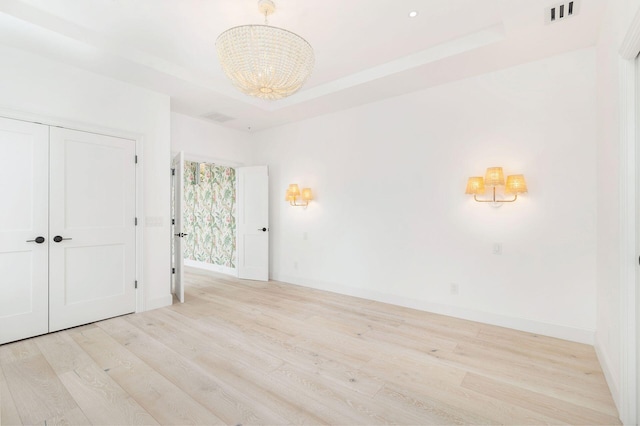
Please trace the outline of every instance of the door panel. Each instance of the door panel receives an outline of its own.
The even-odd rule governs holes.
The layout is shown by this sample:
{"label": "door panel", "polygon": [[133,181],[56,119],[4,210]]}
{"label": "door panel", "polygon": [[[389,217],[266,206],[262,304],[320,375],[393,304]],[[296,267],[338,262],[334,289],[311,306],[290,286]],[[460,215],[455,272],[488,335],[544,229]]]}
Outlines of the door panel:
{"label": "door panel", "polygon": [[175,156],[172,162],[172,167],[176,173],[172,175],[173,195],[173,218],[175,222],[173,228],[173,265],[175,269],[173,276],[173,287],[174,293],[179,302],[184,303],[184,259],[183,232],[183,208],[184,162],[184,153],[182,152]]}
{"label": "door panel", "polygon": [[64,191],[65,203],[60,205],[64,207],[64,225],[66,229],[122,229],[132,216],[125,206],[131,200],[121,195],[126,194],[129,175],[120,171],[120,167],[126,166],[133,167],[133,160],[135,152],[125,148],[133,148],[131,141],[123,140],[123,144],[113,145],[102,145],[102,141],[97,139],[95,135],[79,133],[77,139],[89,136],[94,140],[90,143],[72,138],[66,138],[63,143],[65,168],[64,172]]}
{"label": "door panel", "polygon": [[[0,118],[0,192],[0,283],[0,344],[46,333],[48,329],[48,138],[48,126]],[[40,236],[45,238],[44,243],[26,242]]]}
{"label": "door panel", "polygon": [[[50,332],[135,311],[135,143],[130,140],[58,128],[51,128],[50,153]],[[55,242],[55,236],[63,237],[63,241]]]}
{"label": "door panel", "polygon": [[[65,247],[65,257],[66,285],[65,304],[70,305],[124,295],[125,291],[125,282],[122,278],[126,271],[125,245],[119,244],[90,247]],[[100,259],[99,263],[92,265],[97,269],[89,270],[83,266],[91,263],[93,259]],[[91,281],[91,286],[84,285]]]}
{"label": "door panel", "polygon": [[255,166],[237,168],[237,181],[238,189],[237,193],[238,219],[238,278],[266,281],[269,279],[269,247],[268,188],[268,166]]}

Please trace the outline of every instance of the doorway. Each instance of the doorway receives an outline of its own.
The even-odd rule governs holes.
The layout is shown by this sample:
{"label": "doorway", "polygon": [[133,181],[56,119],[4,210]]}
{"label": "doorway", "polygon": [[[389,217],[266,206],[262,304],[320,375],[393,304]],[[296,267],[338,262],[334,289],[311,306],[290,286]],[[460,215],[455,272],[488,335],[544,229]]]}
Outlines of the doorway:
{"label": "doorway", "polygon": [[237,214],[236,205],[237,194],[236,189],[236,171],[233,167],[207,162],[184,160],[183,197],[183,212],[182,232],[186,235],[183,239],[185,265],[237,276],[236,221]]}
{"label": "doorway", "polygon": [[209,160],[198,159],[180,152],[173,158],[172,165],[171,195],[172,229],[172,292],[179,302],[184,302],[184,266],[237,276],[236,261],[237,257],[236,214],[236,172],[234,167]]}
{"label": "doorway", "polygon": [[199,161],[191,157],[186,158],[181,151],[173,158],[171,186],[172,240],[171,250],[172,268],[172,292],[180,302],[184,302],[184,290],[183,285],[184,265],[252,280],[269,281],[269,235],[268,166],[236,167],[213,161]]}

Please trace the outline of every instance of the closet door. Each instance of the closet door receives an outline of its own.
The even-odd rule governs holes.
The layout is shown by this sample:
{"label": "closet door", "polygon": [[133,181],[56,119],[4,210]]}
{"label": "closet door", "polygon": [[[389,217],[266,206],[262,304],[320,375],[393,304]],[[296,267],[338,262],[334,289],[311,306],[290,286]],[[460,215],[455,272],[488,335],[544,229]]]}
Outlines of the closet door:
{"label": "closet door", "polygon": [[50,332],[132,312],[135,308],[135,142],[130,140],[52,127],[50,133],[50,318]]}
{"label": "closet door", "polygon": [[0,118],[0,344],[47,333],[48,327],[48,126]]}

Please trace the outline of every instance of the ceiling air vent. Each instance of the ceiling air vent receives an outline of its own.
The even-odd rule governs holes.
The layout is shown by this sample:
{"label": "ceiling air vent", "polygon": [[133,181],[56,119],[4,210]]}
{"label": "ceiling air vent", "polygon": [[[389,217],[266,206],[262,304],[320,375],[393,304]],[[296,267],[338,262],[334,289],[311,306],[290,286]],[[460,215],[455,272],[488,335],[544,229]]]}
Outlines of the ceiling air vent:
{"label": "ceiling air vent", "polygon": [[212,113],[207,115],[203,115],[202,117],[208,120],[213,121],[219,123],[223,123],[228,121],[235,120],[235,118],[227,116],[223,114],[219,113]]}
{"label": "ceiling air vent", "polygon": [[573,16],[577,15],[579,8],[579,0],[575,0],[571,1],[566,1],[560,4],[551,7],[546,9],[546,23],[554,23],[567,18]]}

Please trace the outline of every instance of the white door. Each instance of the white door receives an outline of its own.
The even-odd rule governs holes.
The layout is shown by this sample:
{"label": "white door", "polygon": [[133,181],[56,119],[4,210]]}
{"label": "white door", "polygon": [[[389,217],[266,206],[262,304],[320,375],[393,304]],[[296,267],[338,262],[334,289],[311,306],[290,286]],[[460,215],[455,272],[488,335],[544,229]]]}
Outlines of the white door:
{"label": "white door", "polygon": [[136,311],[135,309],[135,142],[125,139],[53,127],[50,130],[50,198],[49,249],[50,273],[49,328],[50,332]]}
{"label": "white door", "polygon": [[[636,286],[635,290],[636,296],[635,310],[634,314],[636,319],[635,324],[636,346],[635,350],[636,372],[634,379],[635,383],[635,396],[636,416],[635,420],[636,424],[640,424],[640,275],[636,268]],[[636,105],[640,105],[640,55],[635,59],[636,81]],[[636,147],[640,146],[640,116],[636,113],[636,121],[635,125],[636,131]],[[640,181],[636,180],[636,200],[640,199]],[[640,150],[636,150],[636,168],[640,167]],[[640,254],[640,234],[637,234],[636,243],[639,249],[635,252]],[[636,223],[637,227],[636,232],[640,231],[640,217],[636,217]],[[636,214],[640,214],[637,210]]]}
{"label": "white door", "polygon": [[268,208],[268,166],[255,166],[253,167],[242,167],[237,169],[238,246],[238,278],[267,281],[269,277],[269,231]]}
{"label": "white door", "polygon": [[0,118],[0,301],[0,344],[41,334],[47,333],[48,329],[48,147],[48,126]]}
{"label": "white door", "polygon": [[175,156],[172,162],[173,212],[173,218],[174,222],[173,229],[173,266],[174,270],[173,277],[173,290],[176,297],[182,304],[184,301],[184,254],[183,239],[186,234],[183,233],[183,196],[184,174],[184,153],[182,152]]}

